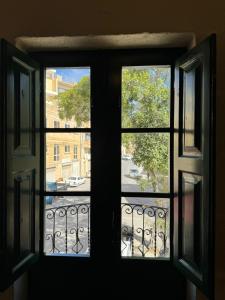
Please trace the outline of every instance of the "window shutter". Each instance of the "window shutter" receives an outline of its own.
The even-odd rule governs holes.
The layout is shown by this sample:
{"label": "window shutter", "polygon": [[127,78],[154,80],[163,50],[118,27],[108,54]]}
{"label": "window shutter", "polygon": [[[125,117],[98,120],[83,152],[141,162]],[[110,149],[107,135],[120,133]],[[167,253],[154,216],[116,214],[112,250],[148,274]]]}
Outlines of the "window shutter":
{"label": "window shutter", "polygon": [[39,140],[40,130],[39,94],[40,96],[39,81],[39,65],[25,54],[9,44],[4,40],[0,40],[1,55],[0,62],[1,76],[0,80],[1,88],[0,94],[1,100],[1,139],[2,143],[1,152],[1,247],[1,277],[5,279],[1,285],[1,289],[5,288],[15,279],[28,269],[29,266],[38,259],[39,245],[39,207],[40,203],[39,186],[40,145]]}
{"label": "window shutter", "polygon": [[175,68],[175,119],[174,128],[175,132],[174,141],[174,263],[186,276],[189,279],[208,295],[212,293],[213,255],[213,216],[214,206],[213,202],[214,160],[214,130],[215,76],[215,35],[212,36],[177,60]]}

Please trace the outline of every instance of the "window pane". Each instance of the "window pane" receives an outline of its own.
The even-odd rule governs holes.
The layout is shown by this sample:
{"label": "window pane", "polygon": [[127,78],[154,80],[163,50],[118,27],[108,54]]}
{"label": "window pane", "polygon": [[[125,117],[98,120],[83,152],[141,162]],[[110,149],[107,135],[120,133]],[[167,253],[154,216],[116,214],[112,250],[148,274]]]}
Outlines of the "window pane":
{"label": "window pane", "polygon": [[77,127],[84,128],[90,128],[90,68],[46,68],[46,128],[73,128]]}
{"label": "window pane", "polygon": [[56,254],[71,254],[83,256],[90,256],[90,197],[78,196],[45,196],[45,226],[44,249],[45,254],[49,255]]}
{"label": "window pane", "polygon": [[46,191],[61,191],[65,190],[70,191],[90,191],[91,160],[91,148],[90,133],[46,133],[46,144],[47,148],[46,155]]}
{"label": "window pane", "polygon": [[170,204],[169,199],[162,199],[127,197],[122,197],[121,202],[122,225],[121,232],[121,256],[126,257],[133,257],[152,258],[156,257],[161,258],[168,258],[170,255]]}
{"label": "window pane", "polygon": [[166,66],[131,66],[131,67],[122,67],[122,128],[132,128],[169,127],[170,121],[170,67]]}
{"label": "window pane", "polygon": [[122,192],[169,192],[169,134],[165,133],[123,133],[122,136],[121,162],[122,188]]}

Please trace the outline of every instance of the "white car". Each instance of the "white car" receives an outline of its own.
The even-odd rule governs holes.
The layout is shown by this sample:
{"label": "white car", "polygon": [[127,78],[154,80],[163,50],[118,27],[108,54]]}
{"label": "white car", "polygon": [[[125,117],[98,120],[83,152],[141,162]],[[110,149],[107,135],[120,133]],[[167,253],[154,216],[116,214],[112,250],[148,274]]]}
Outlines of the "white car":
{"label": "white car", "polygon": [[83,177],[69,177],[69,178],[65,180],[65,182],[68,186],[75,187],[80,185],[84,183],[85,183],[85,178]]}

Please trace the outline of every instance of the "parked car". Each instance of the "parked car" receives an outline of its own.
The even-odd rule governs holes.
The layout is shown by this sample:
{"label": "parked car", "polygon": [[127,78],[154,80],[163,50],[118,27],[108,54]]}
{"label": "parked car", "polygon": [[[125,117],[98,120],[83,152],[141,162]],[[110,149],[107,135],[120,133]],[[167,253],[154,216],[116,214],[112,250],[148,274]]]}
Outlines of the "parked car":
{"label": "parked car", "polygon": [[67,189],[67,184],[64,182],[57,182],[57,191],[66,191]]}
{"label": "parked car", "polygon": [[65,180],[65,182],[67,185],[71,187],[75,187],[80,185],[84,183],[85,183],[85,178],[83,177],[69,177],[69,178]]}
{"label": "parked car", "polygon": [[131,160],[133,158],[129,155],[123,155],[122,158],[122,160]]}
{"label": "parked car", "polygon": [[[67,186],[65,182],[47,182],[46,185],[46,190],[52,192],[61,191],[65,191],[67,190]],[[45,197],[45,201],[47,205],[48,203],[50,206],[53,202],[55,196],[49,195]]]}
{"label": "parked car", "polygon": [[[46,190],[52,192],[58,191],[57,190],[57,186],[56,182],[46,182]],[[55,196],[49,195],[45,197],[45,201],[47,205],[48,204],[51,205],[53,201],[54,197]]]}
{"label": "parked car", "polygon": [[53,192],[57,191],[57,184],[54,180],[54,182],[46,182],[46,190],[48,191],[52,191],[50,192],[55,191]]}
{"label": "parked car", "polygon": [[137,170],[139,169],[130,169],[129,176],[133,178],[136,178],[141,176],[139,171]]}
{"label": "parked car", "polygon": [[45,196],[45,202],[46,204],[51,205],[53,202],[54,196],[53,196],[47,195],[49,196]]}

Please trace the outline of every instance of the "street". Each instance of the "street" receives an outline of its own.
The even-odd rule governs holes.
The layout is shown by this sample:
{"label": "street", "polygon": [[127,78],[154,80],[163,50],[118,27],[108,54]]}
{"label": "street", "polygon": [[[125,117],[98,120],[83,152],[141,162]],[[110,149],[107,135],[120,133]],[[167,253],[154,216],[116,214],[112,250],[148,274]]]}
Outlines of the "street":
{"label": "street", "polygon": [[[142,177],[142,178],[147,175],[143,174],[143,170],[135,165],[132,160],[121,160],[121,191],[124,192],[143,192],[140,187],[136,179],[129,176],[129,173],[131,169],[135,169],[139,171],[139,173]],[[126,198],[128,197],[123,197],[122,201],[123,203],[138,204],[147,205],[145,204],[152,205],[152,200],[141,197],[132,197]],[[69,187],[68,186],[67,191],[90,191],[90,183],[91,179],[90,178],[86,178],[85,183],[80,185],[76,187]],[[80,197],[72,197],[69,196],[65,197],[57,198],[57,205],[67,205],[72,204],[80,201],[76,200]],[[151,188],[147,188],[143,191],[146,192],[152,192]],[[55,205],[55,203],[52,204]]]}

